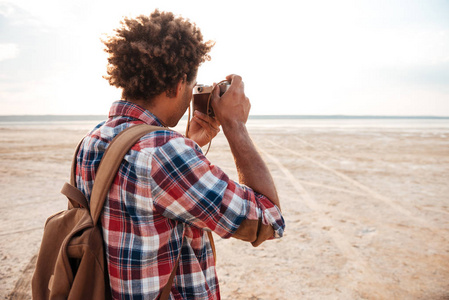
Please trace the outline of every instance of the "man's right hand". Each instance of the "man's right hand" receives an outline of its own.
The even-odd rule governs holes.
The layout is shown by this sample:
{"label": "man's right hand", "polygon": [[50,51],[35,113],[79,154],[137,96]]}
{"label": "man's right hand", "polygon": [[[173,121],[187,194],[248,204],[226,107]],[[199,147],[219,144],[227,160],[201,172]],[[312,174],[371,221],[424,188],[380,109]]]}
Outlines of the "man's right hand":
{"label": "man's right hand", "polygon": [[251,105],[244,92],[244,85],[241,77],[233,74],[226,77],[226,78],[231,84],[227,91],[220,97],[219,94],[219,89],[216,85],[213,92],[212,105],[216,118],[223,127],[223,129],[229,126],[246,124],[248,117]]}

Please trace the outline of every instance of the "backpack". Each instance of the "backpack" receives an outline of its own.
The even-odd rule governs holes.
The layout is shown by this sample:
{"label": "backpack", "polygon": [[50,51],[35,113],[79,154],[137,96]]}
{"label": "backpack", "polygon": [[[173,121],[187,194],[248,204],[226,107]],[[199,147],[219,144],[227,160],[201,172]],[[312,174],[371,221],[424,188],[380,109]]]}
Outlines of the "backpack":
{"label": "backpack", "polygon": [[[97,171],[91,196],[90,207],[83,193],[76,186],[75,178],[76,158],[81,142],[78,146],[72,162],[71,177],[70,183],[65,183],[61,191],[68,199],[68,209],[49,217],[46,222],[42,241],[37,259],[36,268],[32,280],[32,295],[34,300],[47,299],[112,299],[103,242],[101,225],[98,221],[102,211],[105,199],[124,156],[129,150],[141,137],[150,132],[163,129],[161,127],[144,124],[129,127],[117,135],[107,148]],[[160,294],[160,299],[168,299],[178,264],[179,255],[168,282]]]}

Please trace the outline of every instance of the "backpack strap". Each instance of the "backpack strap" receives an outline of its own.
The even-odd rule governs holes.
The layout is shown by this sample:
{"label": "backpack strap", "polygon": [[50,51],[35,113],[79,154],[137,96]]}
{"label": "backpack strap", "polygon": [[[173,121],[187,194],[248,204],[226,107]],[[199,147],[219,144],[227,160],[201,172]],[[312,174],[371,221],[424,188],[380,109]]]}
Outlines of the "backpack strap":
{"label": "backpack strap", "polygon": [[[83,207],[89,209],[95,226],[97,223],[103,207],[105,198],[114,179],[123,158],[132,146],[143,136],[148,133],[161,129],[161,127],[147,124],[139,124],[127,128],[121,132],[115,137],[107,148],[101,161],[96,174],[95,182],[100,182],[96,185],[94,184],[91,197],[90,208],[85,196],[76,187],[76,177],[77,155],[84,139],[79,142],[77,146],[72,160],[71,169],[70,184],[66,182],[60,192],[69,198],[68,208],[79,207]],[[93,201],[94,197],[94,193],[100,200]],[[105,163],[107,157],[113,163]],[[109,150],[114,143],[116,146]],[[107,155],[108,151],[112,153]],[[100,172],[103,168],[106,170]],[[126,131],[130,133],[125,134]]]}
{"label": "backpack strap", "polygon": [[74,186],[75,188],[76,184],[76,175],[77,157],[78,153],[82,143],[83,143],[84,139],[84,137],[78,144],[74,153],[73,160],[72,158],[71,171],[70,184]]}
{"label": "backpack strap", "polygon": [[60,192],[68,198],[69,202],[69,209],[76,207],[83,207],[89,210],[89,206],[85,196],[80,190],[73,185],[66,182],[63,186]]}
{"label": "backpack strap", "polygon": [[83,207],[89,209],[88,203],[85,196],[76,188],[76,174],[77,156],[82,143],[84,139],[84,137],[78,144],[74,153],[71,166],[70,184],[66,182],[60,192],[65,195],[69,200],[68,205],[68,209],[71,209],[75,207]]}
{"label": "backpack strap", "polygon": [[207,232],[211,246],[213,254],[214,260],[215,264],[217,260],[216,254],[216,250],[213,236],[211,231],[207,231]]}
{"label": "backpack strap", "polygon": [[95,226],[97,224],[103,208],[105,199],[125,155],[138,140],[146,134],[158,130],[168,130],[168,129],[145,124],[131,126],[118,134],[107,148],[102,158],[96,174],[90,200],[90,209],[92,218]]}

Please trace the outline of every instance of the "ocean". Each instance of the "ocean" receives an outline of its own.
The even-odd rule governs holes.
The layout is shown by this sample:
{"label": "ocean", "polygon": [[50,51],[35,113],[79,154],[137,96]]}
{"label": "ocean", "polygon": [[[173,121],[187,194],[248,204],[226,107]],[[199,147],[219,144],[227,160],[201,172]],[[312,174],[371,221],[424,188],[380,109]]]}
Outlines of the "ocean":
{"label": "ocean", "polygon": [[[288,128],[293,129],[307,128],[344,130],[373,129],[377,129],[428,130],[445,131],[449,130],[449,117],[421,116],[344,116],[340,115],[326,116],[288,115],[272,116],[264,116],[256,115],[249,117],[247,124],[248,128],[261,129],[271,128],[276,129]],[[45,128],[49,127],[61,129],[74,130],[89,130],[98,123],[106,119],[106,115],[26,115],[24,116],[0,116],[0,128],[17,128],[40,127]],[[185,127],[187,121],[185,117],[180,120],[178,126],[174,129],[181,129]]]}

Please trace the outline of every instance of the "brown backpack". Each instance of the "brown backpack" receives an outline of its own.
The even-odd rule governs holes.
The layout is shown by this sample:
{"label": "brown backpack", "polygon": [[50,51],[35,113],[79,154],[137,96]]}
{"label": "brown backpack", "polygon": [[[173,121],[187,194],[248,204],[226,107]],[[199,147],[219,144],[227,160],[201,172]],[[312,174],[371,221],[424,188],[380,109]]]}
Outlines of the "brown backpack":
{"label": "brown backpack", "polygon": [[[79,144],[72,163],[71,182],[64,185],[61,192],[68,197],[69,208],[50,217],[46,221],[42,243],[39,252],[35,272],[32,279],[32,295],[34,300],[47,299],[110,299],[111,297],[101,226],[98,222],[107,194],[124,156],[129,150],[141,137],[150,132],[163,129],[160,127],[143,124],[132,126],[118,134],[108,147],[97,171],[90,202],[90,209],[84,194],[76,186],[75,180],[76,158],[80,145]],[[179,256],[167,284],[161,292],[160,299],[168,299],[178,263]]]}

